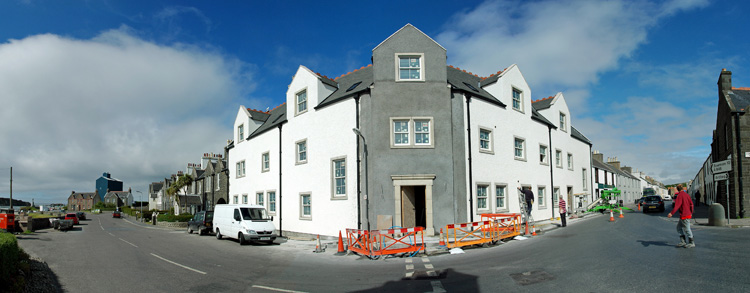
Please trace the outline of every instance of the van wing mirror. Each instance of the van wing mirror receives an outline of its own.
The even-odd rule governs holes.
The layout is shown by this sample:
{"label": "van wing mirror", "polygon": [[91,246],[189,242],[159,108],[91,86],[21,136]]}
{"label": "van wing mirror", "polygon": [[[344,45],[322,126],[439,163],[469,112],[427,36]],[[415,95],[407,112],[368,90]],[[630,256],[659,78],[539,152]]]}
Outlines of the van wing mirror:
{"label": "van wing mirror", "polygon": [[272,222],[274,218],[274,217],[272,215],[270,218]]}

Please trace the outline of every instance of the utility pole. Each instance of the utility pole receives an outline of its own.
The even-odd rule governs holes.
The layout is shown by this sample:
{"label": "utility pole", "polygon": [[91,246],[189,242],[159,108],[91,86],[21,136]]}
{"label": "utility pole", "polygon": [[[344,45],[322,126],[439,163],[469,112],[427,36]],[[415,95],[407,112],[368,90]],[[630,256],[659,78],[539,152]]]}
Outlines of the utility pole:
{"label": "utility pole", "polygon": [[12,165],[10,168],[10,209],[12,214],[13,209],[13,205],[12,188],[12,181],[13,183],[12,176]]}

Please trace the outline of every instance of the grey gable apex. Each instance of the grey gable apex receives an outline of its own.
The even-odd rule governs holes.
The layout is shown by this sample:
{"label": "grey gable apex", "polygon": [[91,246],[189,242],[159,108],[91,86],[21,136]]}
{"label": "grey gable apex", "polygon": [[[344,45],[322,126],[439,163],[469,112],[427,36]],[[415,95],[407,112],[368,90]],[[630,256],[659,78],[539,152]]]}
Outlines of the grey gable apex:
{"label": "grey gable apex", "polygon": [[412,29],[418,32],[433,42],[439,47],[443,49],[443,50],[447,52],[447,50],[441,45],[429,36],[414,26],[409,23],[407,23],[407,24],[395,32],[375,47],[371,50],[373,51],[377,50],[380,46],[387,42],[396,35],[408,28],[408,29]]}
{"label": "grey gable apex", "polygon": [[571,136],[591,146],[594,144],[584,135],[573,126],[571,124]]}
{"label": "grey gable apex", "polygon": [[367,66],[367,67],[360,69],[343,76],[336,79],[336,81],[340,86],[337,90],[321,101],[319,103],[315,108],[317,110],[348,98],[370,90],[370,87],[373,83],[373,66]]}
{"label": "grey gable apex", "polygon": [[246,140],[249,140],[267,131],[276,127],[277,126],[287,122],[286,115],[286,103],[283,103],[270,111],[269,116],[261,126],[248,136]]}

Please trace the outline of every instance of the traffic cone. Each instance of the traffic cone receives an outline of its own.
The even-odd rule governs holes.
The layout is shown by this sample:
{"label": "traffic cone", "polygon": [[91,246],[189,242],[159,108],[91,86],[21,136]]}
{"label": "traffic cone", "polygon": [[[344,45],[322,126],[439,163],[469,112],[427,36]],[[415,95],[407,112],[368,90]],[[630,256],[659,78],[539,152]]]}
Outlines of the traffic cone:
{"label": "traffic cone", "polygon": [[320,253],[325,251],[324,248],[322,248],[320,240],[320,237],[318,233],[317,238],[317,242],[316,247],[314,251],[316,253]]}
{"label": "traffic cone", "polygon": [[610,211],[610,220],[608,221],[613,222],[615,221],[613,216],[613,212],[611,208]]}
{"label": "traffic cone", "polygon": [[341,255],[345,254],[345,252],[342,237],[341,231],[339,231],[339,235],[337,251],[337,255]]}
{"label": "traffic cone", "polygon": [[532,225],[532,236],[537,236],[536,229],[535,230],[535,225],[536,224]]}
{"label": "traffic cone", "polygon": [[444,237],[443,233],[443,229],[441,227],[440,231],[440,235],[439,246],[446,246],[446,244],[443,237]]}
{"label": "traffic cone", "polygon": [[637,206],[639,211],[641,210],[641,208],[640,201]]}
{"label": "traffic cone", "polygon": [[622,208],[620,208],[619,213],[620,211],[619,218],[624,218],[622,210]]}

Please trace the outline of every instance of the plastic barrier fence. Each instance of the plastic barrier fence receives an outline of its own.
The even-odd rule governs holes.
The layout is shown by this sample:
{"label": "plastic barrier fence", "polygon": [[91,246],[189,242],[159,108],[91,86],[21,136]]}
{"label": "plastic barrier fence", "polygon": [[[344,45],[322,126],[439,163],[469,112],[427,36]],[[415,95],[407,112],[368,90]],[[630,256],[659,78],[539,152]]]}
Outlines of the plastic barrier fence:
{"label": "plastic barrier fence", "polygon": [[425,252],[425,247],[423,233],[424,227],[415,227],[413,228],[406,228],[379,230],[368,230],[346,229],[347,235],[348,250],[371,257],[402,253],[416,253],[420,251]]}
{"label": "plastic barrier fence", "polygon": [[459,247],[471,245],[488,243],[493,241],[492,234],[491,235],[493,223],[490,221],[482,221],[480,222],[475,222],[456,224],[450,224],[446,226],[446,246],[449,248]]}
{"label": "plastic barrier fence", "polygon": [[489,221],[493,224],[488,227],[491,236],[492,234],[493,241],[498,241],[503,239],[521,235],[521,214],[515,213],[497,213],[493,214],[481,214],[482,221]]}

